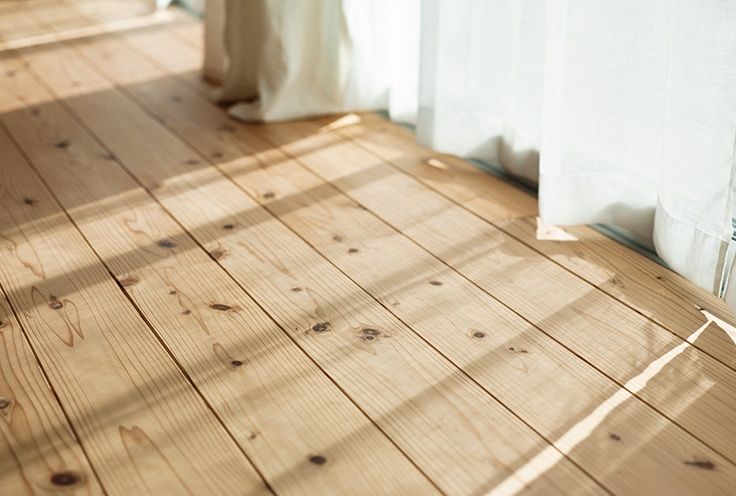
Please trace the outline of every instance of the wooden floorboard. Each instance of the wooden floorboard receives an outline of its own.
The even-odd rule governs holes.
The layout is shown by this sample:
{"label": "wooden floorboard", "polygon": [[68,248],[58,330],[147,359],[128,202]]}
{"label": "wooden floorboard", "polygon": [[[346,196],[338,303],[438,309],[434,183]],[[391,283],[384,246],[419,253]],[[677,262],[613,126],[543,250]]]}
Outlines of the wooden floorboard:
{"label": "wooden floorboard", "polygon": [[[238,286],[122,168],[111,164],[110,152],[96,143],[61,105],[50,100],[50,94],[27,73],[19,70],[6,86],[6,100],[12,95],[18,102],[45,102],[2,115],[5,124],[87,239],[154,328],[239,443],[279,494],[372,494],[376,491],[388,494],[433,494],[434,488],[416,468]],[[313,463],[324,456],[330,463]],[[63,140],[68,146],[55,146]]]}
{"label": "wooden floorboard", "polygon": [[[551,259],[574,274],[684,339],[706,322],[703,310],[730,323],[736,322],[736,317],[723,300],[689,282],[660,264],[588,226],[566,227],[566,233],[576,238],[575,242],[537,239],[537,200],[525,190],[487,173],[458,158],[438,153],[421,146],[409,132],[375,114],[365,113],[348,125],[338,125],[335,132],[349,138],[373,154],[414,177],[452,202],[460,205],[519,241]],[[736,335],[718,332],[701,337],[694,345],[736,370],[736,356],[732,346]],[[207,85],[184,70],[201,64],[197,62],[187,64],[186,57],[165,57],[173,48],[155,50],[159,60],[167,70],[177,73],[205,95]],[[144,36],[128,36],[128,40],[139,49],[151,53],[146,47],[151,45],[162,46],[172,43],[161,29]],[[200,23],[184,23],[168,27],[167,31],[179,35],[186,32],[190,42],[200,40],[202,36]],[[202,47],[200,42],[180,46],[191,54],[194,47]],[[328,125],[339,118],[326,118],[315,122]],[[488,190],[494,191],[493,195],[486,194]]]}
{"label": "wooden floorboard", "polygon": [[[73,39],[130,27],[130,25],[160,23],[163,19],[159,16],[144,16],[152,11],[152,3],[146,0],[13,0],[0,4],[0,50],[7,50],[53,43],[67,39]],[[38,17],[49,21],[45,23],[37,22]],[[74,9],[70,8],[71,2],[75,5]],[[85,12],[86,16],[80,13]]]}
{"label": "wooden floorboard", "polygon": [[[119,55],[107,70],[133,95],[205,157],[215,157],[221,169],[354,280],[428,340],[546,437],[553,439],[617,392],[620,387],[500,304],[364,209],[354,208],[354,202],[255,136],[253,128],[229,121],[220,109],[171,79],[156,77],[156,68],[149,68],[147,78],[131,77],[125,67],[140,67],[146,61],[134,57],[121,44],[107,41],[82,47],[91,60],[99,60],[102,53]],[[711,473],[681,472],[682,480],[641,473],[642,478],[632,477],[626,467],[658,466],[662,474],[675,473],[684,460],[674,453],[699,452],[704,459],[717,455],[643,403],[632,398],[598,425],[597,435],[576,446],[572,456],[582,467],[616,490],[623,492],[662,482],[664,487],[650,486],[651,491],[672,491],[673,486],[687,493],[704,484],[692,473],[711,479]],[[637,439],[635,457],[627,450],[600,460],[592,455],[607,444],[621,442],[610,437],[613,432],[616,438]],[[365,182],[377,182],[371,194],[376,197],[384,175],[361,172],[339,183],[350,195]],[[290,143],[289,129],[301,130],[299,123],[268,127],[271,136]],[[336,161],[322,156],[318,162],[344,169],[345,158],[354,156],[354,150],[334,154]],[[534,391],[533,399],[518,396],[518,391]],[[253,154],[255,149],[266,152],[245,161],[241,157]],[[549,377],[556,372],[557,383],[551,384]],[[518,366],[524,367],[526,373],[520,376]],[[434,312],[426,312],[430,300]],[[734,470],[726,461],[727,472]],[[136,84],[140,78],[151,81]]]}
{"label": "wooden floorboard", "polygon": [[[219,252],[219,262],[271,313],[374,421],[445,491],[452,494],[466,494],[480,491],[509,476],[529,459],[528,455],[545,448],[546,442],[469,380],[303,242],[214,169],[204,166],[196,155],[116,89],[103,87],[73,53],[53,54],[23,54],[31,69],[51,82],[51,86],[118,158],[207,249]],[[596,486],[565,458],[541,474],[531,487],[546,493],[575,490],[592,491]],[[222,226],[230,221],[234,227],[229,234]],[[103,118],[115,114],[116,120]]]}
{"label": "wooden floorboard", "polygon": [[96,475],[44,376],[23,332],[3,293],[0,299],[0,487],[4,494],[27,495],[52,492],[62,489],[74,494],[103,494]]}
{"label": "wooden floorboard", "polygon": [[0,141],[4,197],[2,216],[3,248],[0,252],[0,282],[46,373],[104,486],[110,492],[124,494],[166,491],[233,491],[240,487],[256,488],[261,484],[253,469],[183,376],[74,227],[28,167],[3,130]]}
{"label": "wooden floorboard", "polygon": [[[112,150],[122,162],[207,249],[221,254],[218,261],[261,303],[354,400],[441,489],[450,494],[465,494],[481,491],[495,480],[504,480],[526,459],[526,454],[544,447],[546,442],[470,381],[390,314],[218,172],[202,163],[200,158],[115,89],[101,95],[97,92],[66,99],[67,103]],[[591,482],[564,458],[554,469],[539,475],[548,493],[555,488],[565,492],[579,484],[581,489],[592,490]],[[55,91],[75,91],[70,84],[62,84],[63,71],[53,70],[51,57],[41,71],[36,60],[29,65],[53,80]],[[133,148],[142,135],[155,137],[156,147]],[[102,108],[123,118],[112,123],[98,119]],[[443,418],[460,418],[465,425],[447,425]],[[117,123],[134,120],[137,125],[122,130]],[[228,222],[234,224],[230,234],[221,227]],[[70,53],[63,58],[67,63],[75,57]],[[84,78],[87,82],[95,78],[90,74]],[[81,66],[73,71],[80,75]]]}
{"label": "wooden floorboard", "polygon": [[[74,226],[31,170],[3,128],[0,132],[0,179],[3,186],[2,233],[3,248],[0,252],[0,280],[5,293],[11,303],[48,378],[107,493],[116,494],[246,492],[265,495],[268,491],[254,469],[160,344]],[[79,470],[75,475],[70,461],[69,472],[58,475],[55,486],[33,485],[30,489],[36,494],[65,489],[55,487],[69,485],[70,492],[95,492],[94,474]],[[5,419],[16,429],[22,428],[22,408]],[[4,66],[3,76],[10,79],[23,70],[20,66]],[[17,107],[4,97],[0,106],[4,117]],[[34,453],[32,445],[20,452],[19,460]],[[3,56],[2,64],[12,63],[12,57]],[[67,145],[55,142],[60,149]]]}
{"label": "wooden floorboard", "polygon": [[[82,474],[79,492],[248,493],[265,490],[260,474],[276,494],[576,494],[729,494],[736,485],[736,362],[730,335],[705,317],[712,314],[734,322],[724,303],[653,262],[587,227],[567,229],[578,241],[542,241],[536,237],[536,199],[462,161],[421,148],[407,132],[371,113],[273,125],[235,123],[206,98],[210,88],[200,80],[202,25],[177,12],[167,26],[143,26],[92,37],[90,28],[138,14],[140,3],[115,0],[29,0],[0,10],[0,25],[18,24],[35,33],[76,28],[87,34],[0,56],[0,150],[7,196],[1,234],[16,250],[0,252],[0,281],[21,322],[5,310],[15,334],[2,342],[15,360],[0,370],[0,388],[10,388],[16,401],[31,404],[33,429],[16,415],[0,437],[0,454],[13,453],[12,461],[0,460],[0,493],[13,486],[28,493],[43,492],[21,477],[28,473],[39,484],[60,469]],[[66,312],[73,304],[84,331],[68,349],[42,330],[77,329]],[[117,424],[151,431],[151,445],[136,436],[134,448],[110,433]],[[22,295],[33,284],[50,297],[38,302]],[[103,375],[111,386],[95,396],[92,380]],[[123,411],[109,411],[116,398],[131,396]],[[119,376],[124,369],[139,391],[133,395]],[[32,275],[34,264],[43,263],[45,278]],[[119,476],[135,470],[131,481]]]}
{"label": "wooden floorboard", "polygon": [[[579,241],[545,241],[537,238],[537,201],[528,193],[453,157],[432,152],[408,139],[407,132],[397,126],[387,126],[385,120],[375,115],[364,114],[361,122],[337,130],[341,135],[352,138],[359,145],[411,175],[452,201],[461,205],[536,251],[545,255],[578,276],[684,339],[688,337],[707,320],[700,310],[704,309],[730,322],[736,322],[733,313],[722,300],[688,282],[682,277],[620,243],[587,226],[569,227],[565,231]],[[733,351],[733,340],[724,333],[715,333],[694,345],[735,369],[736,355]],[[497,191],[495,195],[483,194],[488,188]]]}
{"label": "wooden floorboard", "polygon": [[[736,415],[736,372],[700,349],[688,343],[487,223],[348,141],[336,139],[329,133],[317,133],[315,123],[288,126],[270,126],[262,129],[300,161],[341,187],[354,199],[464,275],[526,320],[623,385],[650,363],[685,342],[684,351],[671,361],[639,391],[631,391],[731,460],[736,460],[736,437],[724,436],[719,427]],[[695,343],[725,333],[717,328],[695,335],[705,318],[698,326],[691,328],[689,338]],[[704,424],[701,420],[705,415],[718,420],[716,424]],[[699,401],[690,403],[694,395]]]}
{"label": "wooden floorboard", "polygon": [[[381,175],[392,176],[390,168],[354,148],[347,150],[325,133],[315,136],[319,122],[282,125],[288,135],[273,141],[290,143],[294,154],[323,172],[323,177],[336,179],[358,201],[391,222],[396,227],[416,239],[425,247],[449,263],[462,266],[461,272],[472,275],[477,284],[505,300],[511,308],[562,341],[577,329],[571,322],[582,321],[577,327],[580,331],[570,337],[570,347],[612,377],[623,383],[665,352],[683,343],[618,303],[589,288],[567,273],[508,237],[501,236],[501,241],[519,261],[528,260],[522,269],[536,272],[527,277],[524,271],[516,278],[523,284],[520,288],[508,283],[507,279],[514,276],[514,265],[502,264],[482,254],[492,252],[498,241],[490,246],[482,241],[488,237],[482,224],[425,188],[419,187],[405,177],[390,178],[393,184]],[[643,389],[638,394],[734,460],[733,432],[722,438],[722,426],[734,414],[734,373],[693,347],[686,346],[683,352]],[[718,351],[723,355],[734,348],[727,334],[716,326],[712,326],[692,340],[701,349],[710,344],[719,344]],[[717,312],[726,313],[719,301],[686,284],[679,278],[681,284],[711,308],[718,308]],[[637,263],[653,270],[654,263],[639,255],[634,255],[619,244],[622,254],[618,258],[634,258],[626,267]],[[478,233],[476,237],[465,235],[472,247],[456,246],[459,233]],[[705,318],[700,315],[684,338],[692,338],[695,331],[703,325]],[[361,188],[359,174],[381,178]],[[701,398],[694,406],[686,404],[687,391]],[[715,425],[699,421],[705,415],[719,419]],[[617,352],[623,360],[617,362],[608,354],[610,350]],[[638,354],[633,354],[627,346],[640,343]],[[673,383],[662,376],[678,374],[679,380]],[[548,296],[559,294],[567,298],[560,302]],[[277,134],[278,126],[268,126],[268,133]],[[597,329],[595,334],[581,332],[583,328]],[[607,339],[610,343],[607,349],[599,345]],[[663,298],[658,304],[665,307],[669,301]],[[669,279],[678,280],[678,276],[668,272]],[[441,212],[436,220],[429,214]],[[717,387],[710,385],[715,376]],[[568,313],[556,316],[557,310]],[[696,309],[696,304],[690,303],[689,308]],[[623,333],[616,327],[624,325]]]}

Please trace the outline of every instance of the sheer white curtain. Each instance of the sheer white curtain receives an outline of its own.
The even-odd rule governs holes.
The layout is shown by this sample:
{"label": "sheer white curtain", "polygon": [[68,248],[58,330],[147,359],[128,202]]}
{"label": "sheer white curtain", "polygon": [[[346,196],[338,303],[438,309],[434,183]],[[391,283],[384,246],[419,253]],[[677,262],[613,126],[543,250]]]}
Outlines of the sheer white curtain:
{"label": "sheer white curtain", "polygon": [[705,288],[719,293],[723,269],[722,262],[732,236],[734,160],[736,129],[736,2],[719,0],[581,1],[558,1],[548,14],[540,189],[540,210],[547,221],[554,223],[610,222],[629,228],[643,238],[651,237],[660,256],[673,268]]}
{"label": "sheer white curtain", "polygon": [[278,120],[358,109],[388,109],[393,119],[416,123],[418,140],[439,150],[490,162],[525,180],[539,183],[540,213],[545,222],[557,224],[610,223],[627,228],[642,242],[654,245],[660,256],[674,269],[710,291],[722,292],[733,230],[734,151],[736,139],[736,2],[725,0],[596,0],[247,0],[208,0],[206,16],[207,40],[206,73],[222,83],[214,97],[235,103],[231,113],[246,120]]}
{"label": "sheer white curtain", "polygon": [[400,110],[404,118],[413,118],[416,111],[419,33],[419,1],[365,0],[286,0],[270,1],[209,0],[205,16],[207,31],[205,72],[207,77],[221,83],[213,95],[219,101],[244,101],[232,107],[232,113],[242,119],[271,121],[362,108],[386,108],[391,105]]}

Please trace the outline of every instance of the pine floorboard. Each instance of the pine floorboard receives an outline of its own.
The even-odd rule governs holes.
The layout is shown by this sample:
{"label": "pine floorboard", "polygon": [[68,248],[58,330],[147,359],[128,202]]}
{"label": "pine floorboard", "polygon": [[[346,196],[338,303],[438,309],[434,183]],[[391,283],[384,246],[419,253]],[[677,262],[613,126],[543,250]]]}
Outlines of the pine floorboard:
{"label": "pine floorboard", "polygon": [[460,160],[422,148],[407,131],[375,114],[354,114],[267,125],[237,123],[207,99],[209,88],[200,78],[202,25],[182,12],[122,30],[120,22],[145,12],[145,3],[114,0],[28,0],[0,6],[0,43],[38,36],[44,43],[0,53],[0,180],[2,191],[0,273],[0,357],[0,467],[0,494],[47,494],[68,477],[76,493],[239,494],[729,494],[736,485],[736,358],[731,311],[719,300],[656,263],[588,227],[565,228],[568,241],[539,240],[534,197]]}
{"label": "pine floorboard", "polygon": [[[30,69],[52,81],[50,85],[144,187],[168,209],[216,259],[277,321],[389,437],[447,494],[475,494],[512,475],[523,455],[546,446],[546,442],[415,334],[275,218],[215,169],[204,164],[186,145],[114,87],[97,78],[81,58],[61,48],[54,54],[26,54],[22,57]],[[592,490],[592,483],[566,458],[551,470],[540,473],[538,487],[544,487],[546,492],[566,492],[578,481]],[[447,424],[444,418],[456,418],[459,422]],[[114,121],[103,117],[115,114]]]}

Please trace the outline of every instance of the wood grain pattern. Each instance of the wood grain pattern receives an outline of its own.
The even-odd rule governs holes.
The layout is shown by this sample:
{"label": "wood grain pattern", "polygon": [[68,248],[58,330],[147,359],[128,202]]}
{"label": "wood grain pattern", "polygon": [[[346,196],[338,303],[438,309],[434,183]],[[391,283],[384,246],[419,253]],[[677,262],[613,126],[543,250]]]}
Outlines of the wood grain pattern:
{"label": "wood grain pattern", "polygon": [[13,314],[3,294],[0,298],[0,493],[16,495],[39,495],[63,492],[79,495],[103,494],[101,487],[46,380],[32,352],[16,318]]}
{"label": "wood grain pattern", "polygon": [[[120,29],[128,29],[135,25],[160,23],[162,16],[148,15],[154,11],[152,2],[145,0],[130,0],[126,1],[108,0],[16,0],[0,4],[0,51],[52,44],[68,39],[82,38]],[[80,14],[79,10],[87,13],[93,20]],[[70,8],[72,2],[79,11]]]}
{"label": "wood grain pattern", "polygon": [[[56,5],[60,12],[65,12],[70,17],[82,18],[89,23],[94,24],[102,24],[144,15],[152,13],[155,8],[154,2],[147,0],[95,0],[91,1],[87,0],[59,0]],[[44,17],[48,13],[40,12],[34,8],[30,11],[43,21]]]}
{"label": "wood grain pattern", "polygon": [[[410,140],[408,132],[375,115],[361,114],[362,122],[344,128],[338,131],[375,155],[390,162],[430,187],[511,235],[652,320],[685,339],[706,321],[699,309],[704,308],[732,323],[736,321],[733,313],[722,300],[690,283],[677,274],[587,226],[570,227],[565,230],[579,241],[543,241],[536,238],[537,201],[529,194],[456,158],[430,151]],[[736,358],[731,341],[722,332],[696,344],[704,351],[731,367],[736,367]],[[494,191],[494,195],[483,194],[490,189]],[[441,167],[429,165],[430,160]]]}
{"label": "wood grain pattern", "polygon": [[[545,335],[490,298],[479,289],[363,209],[345,208],[354,202],[253,134],[257,129],[278,142],[291,143],[303,137],[304,124],[294,123],[253,128],[228,120],[222,111],[171,79],[157,79],[150,83],[134,85],[128,90],[203,155],[217,157],[220,167],[271,211],[373,295],[402,320],[412,326],[501,399],[512,410],[550,438],[590,412],[620,388]],[[648,486],[648,491],[689,494],[704,484],[720,484],[723,491],[733,483],[733,466],[646,405],[633,398],[597,426],[598,433],[576,448],[572,458],[615,491],[628,492]],[[315,139],[310,150],[325,150],[314,160],[301,156],[310,169],[335,175],[353,160],[354,150],[346,148],[331,150],[332,145]],[[336,185],[354,200],[368,206],[359,190],[369,182],[375,199],[387,175],[371,167],[340,178]],[[700,470],[679,471],[686,460],[675,453],[699,453],[701,458],[717,457],[724,468],[722,483],[717,483],[711,473]],[[621,439],[635,440],[631,451],[620,451]],[[536,391],[532,399],[518,397],[520,391]],[[130,56],[126,62],[115,67],[135,65]],[[255,150],[262,152],[243,161],[243,155],[252,155]],[[595,458],[603,449],[608,453],[604,458]],[[94,60],[95,49],[85,46]],[[646,465],[651,471],[635,470]],[[130,81],[123,72],[118,78]],[[177,96],[175,104],[171,104],[171,95]],[[676,482],[672,473],[682,478]],[[455,241],[462,238],[453,232]]]}
{"label": "wood grain pattern", "polygon": [[46,31],[40,26],[32,19],[27,18],[23,13],[17,11],[17,6],[15,2],[0,4],[0,47],[17,39],[42,34]]}
{"label": "wood grain pattern", "polygon": [[[289,127],[289,135],[280,138],[288,151],[326,178],[342,186],[357,201],[454,268],[530,322],[622,385],[640,372],[650,363],[682,343],[681,339],[514,239],[400,171],[351,143],[329,132],[313,134],[320,127],[313,122]],[[686,345],[686,352],[664,366],[663,372],[652,378],[646,387],[636,394],[674,421],[731,460],[736,460],[736,430],[728,426],[728,419],[736,415],[736,372],[694,346]],[[725,332],[715,329],[698,336],[697,342]],[[370,174],[380,179],[361,182],[356,178],[363,174]],[[347,153],[352,158],[348,161],[341,160]],[[701,422],[706,416],[716,422]],[[375,198],[380,191],[380,202]]]}
{"label": "wood grain pattern", "polygon": [[[202,22],[185,22],[185,21],[169,24],[154,32],[124,33],[125,44],[136,49],[137,55],[145,57],[159,68],[187,82],[191,88],[209,99],[214,88],[204,78],[202,72],[204,64],[204,31]],[[153,44],[157,47],[155,51],[150,51],[145,48]]]}
{"label": "wood grain pattern", "polygon": [[[17,401],[33,392],[44,412],[0,432],[0,452],[17,453],[18,438],[54,446],[56,450],[0,461],[0,487],[31,489],[23,475],[41,480],[64,467],[85,474],[86,483],[73,486],[83,493],[100,491],[50,392],[39,385],[32,358],[36,353],[108,493],[149,491],[204,493],[266,491],[237,444],[278,494],[430,494],[436,491],[422,472],[445,494],[580,493],[729,494],[736,483],[736,434],[730,422],[736,408],[736,366],[726,333],[705,319],[697,306],[729,319],[723,304],[662,268],[588,228],[569,229],[579,240],[571,243],[537,241],[535,199],[459,160],[420,148],[406,132],[372,114],[264,126],[235,123],[205,98],[210,88],[199,79],[201,24],[176,14],[176,24],[45,45],[0,58],[0,162],[0,175],[10,194],[2,197],[0,280],[19,315],[34,353],[13,341],[8,367],[0,362],[0,396],[9,387]],[[95,26],[122,18],[141,6],[114,0],[28,0],[0,7],[0,13],[33,31]],[[109,426],[124,425],[128,451],[123,455]],[[121,480],[133,461],[144,462],[132,480]],[[39,172],[67,213],[63,213],[32,170]],[[206,471],[208,477],[183,478],[182,469]],[[154,458],[143,432],[162,448]],[[123,408],[109,409],[121,395],[127,398]],[[27,369],[31,382],[18,379]]]}
{"label": "wood grain pattern", "polygon": [[[281,495],[322,494],[434,494],[437,490],[328,378],[210,257],[227,256],[224,251],[204,252],[152,198],[135,183],[59,104],[49,102],[3,115],[4,122],[98,254],[143,313],[274,490]],[[48,100],[49,94],[22,69],[6,86],[18,102]],[[54,146],[64,140],[66,147]],[[318,463],[322,456],[328,463]]]}
{"label": "wood grain pattern", "polygon": [[0,283],[17,312],[32,345],[107,491],[112,494],[176,492],[235,492],[247,488],[254,493],[267,492],[245,458],[163,349],[75,228],[33,174],[3,130],[0,134],[0,180],[3,190],[0,218]]}
{"label": "wood grain pattern", "polygon": [[[344,390],[446,493],[461,494],[483,491],[509,476],[548,444],[458,371],[302,241],[195,154],[115,89],[102,92],[98,82],[70,52],[61,67],[58,56],[26,58],[32,69],[44,77],[75,112],[172,214],[208,249],[228,252],[219,261],[327,372]],[[592,481],[564,459],[540,476],[529,488],[546,493],[597,490]],[[234,227],[231,234],[223,235],[222,226],[230,222]],[[71,85],[70,72],[82,85]],[[116,120],[102,119],[104,115],[116,115]]]}
{"label": "wood grain pattern", "polygon": [[[706,321],[699,309],[705,309],[730,322],[736,322],[736,317],[723,300],[687,281],[679,275],[595,230],[586,226],[566,227],[566,231],[577,238],[578,242],[550,241],[537,240],[536,234],[537,200],[527,192],[479,169],[456,157],[439,153],[419,145],[409,132],[377,115],[364,112],[359,121],[336,130],[341,135],[349,137],[376,156],[385,159],[450,200],[457,203],[566,268],[587,281],[685,339]],[[725,333],[715,333],[695,344],[730,367],[736,367],[736,355],[732,351],[732,342]],[[183,31],[193,40],[200,40],[201,23],[189,23],[167,30],[180,36]],[[335,119],[326,118],[320,121],[326,125]],[[195,53],[192,61],[199,61]],[[162,62],[169,58],[157,57]],[[135,41],[135,35],[127,38]]]}

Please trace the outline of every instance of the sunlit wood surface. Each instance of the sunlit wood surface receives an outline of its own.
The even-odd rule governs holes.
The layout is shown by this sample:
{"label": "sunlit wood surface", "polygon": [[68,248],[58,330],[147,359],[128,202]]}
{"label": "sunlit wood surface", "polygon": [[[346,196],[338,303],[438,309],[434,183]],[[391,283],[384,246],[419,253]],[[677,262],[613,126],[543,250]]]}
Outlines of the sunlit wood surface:
{"label": "sunlit wood surface", "polygon": [[537,200],[522,190],[463,161],[420,147],[409,132],[375,114],[362,113],[267,125],[238,123],[208,99],[209,87],[201,80],[202,24],[178,9],[150,14],[150,2],[131,0],[6,0],[0,8],[0,494],[282,494],[286,495],[733,494],[736,483],[736,337],[732,315],[723,302],[640,254],[587,227],[563,228],[550,240],[536,220]]}

